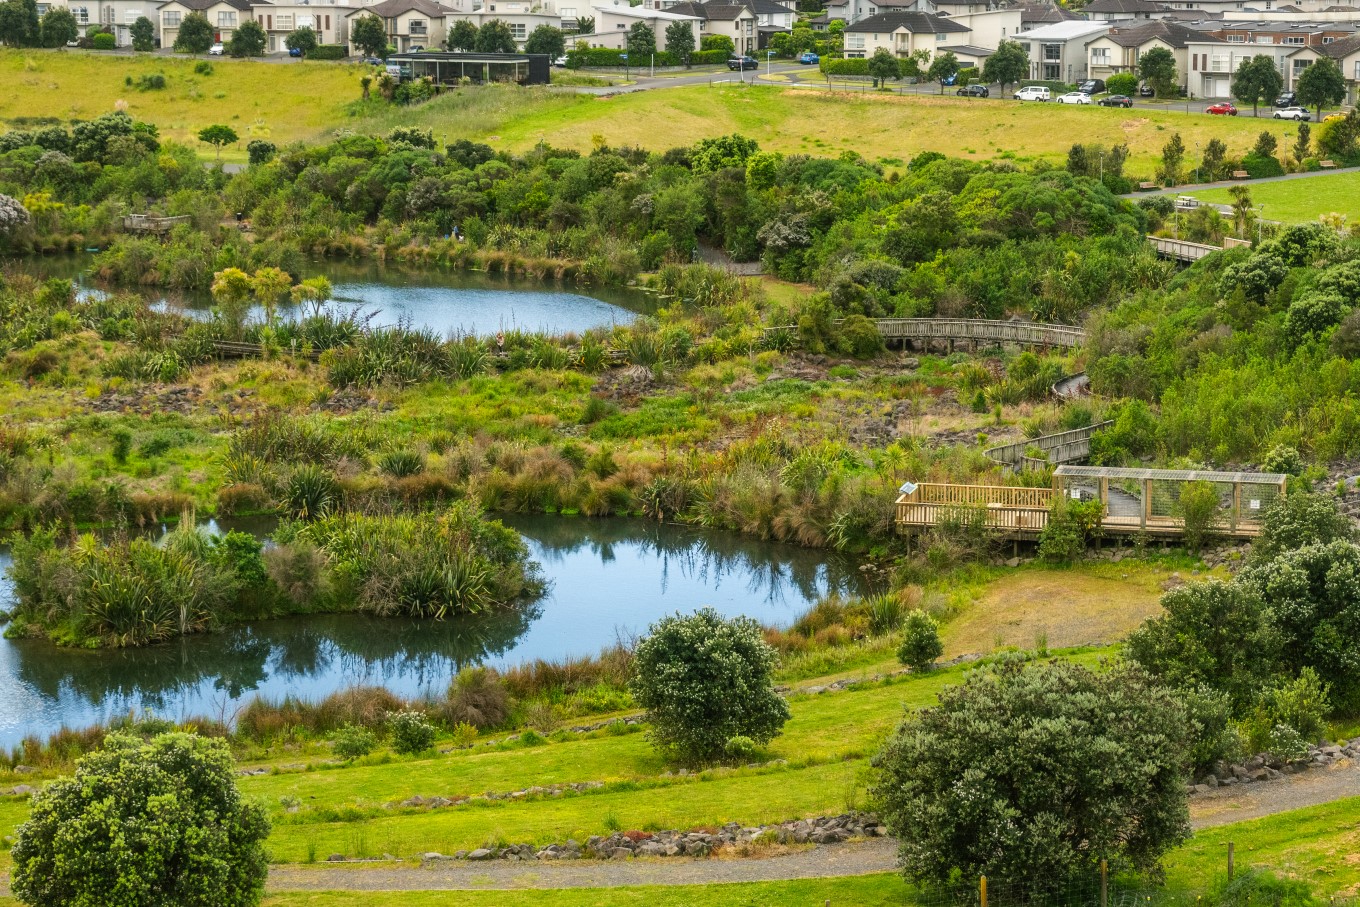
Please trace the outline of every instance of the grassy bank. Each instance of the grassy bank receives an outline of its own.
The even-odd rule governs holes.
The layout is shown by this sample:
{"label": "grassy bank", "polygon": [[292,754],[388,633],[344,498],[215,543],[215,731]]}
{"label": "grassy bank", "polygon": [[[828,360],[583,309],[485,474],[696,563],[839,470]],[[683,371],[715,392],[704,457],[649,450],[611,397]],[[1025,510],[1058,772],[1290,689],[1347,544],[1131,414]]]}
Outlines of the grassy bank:
{"label": "grassy bank", "polygon": [[[1349,172],[1312,176],[1307,178],[1259,184],[1248,183],[1252,200],[1265,218],[1286,223],[1301,223],[1316,222],[1321,215],[1336,214],[1343,215],[1351,224],[1360,220],[1360,173]],[[1202,201],[1230,205],[1233,201],[1228,188],[1189,193]]]}

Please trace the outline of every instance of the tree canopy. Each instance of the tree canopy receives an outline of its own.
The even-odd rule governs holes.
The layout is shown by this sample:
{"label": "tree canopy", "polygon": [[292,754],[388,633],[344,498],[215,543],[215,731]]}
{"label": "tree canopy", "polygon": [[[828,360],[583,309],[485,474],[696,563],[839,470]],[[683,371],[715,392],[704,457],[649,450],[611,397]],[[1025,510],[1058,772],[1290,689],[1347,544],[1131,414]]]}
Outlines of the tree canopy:
{"label": "tree canopy", "polygon": [[318,43],[317,35],[314,29],[308,26],[304,26],[289,33],[285,38],[284,44],[287,49],[300,51],[304,59],[317,49]]}
{"label": "tree canopy", "polygon": [[539,25],[530,33],[525,45],[525,52],[533,54],[547,54],[554,60],[564,55],[566,51],[566,44],[564,35],[562,31],[549,25]]}
{"label": "tree canopy", "polygon": [[502,20],[492,19],[482,24],[478,30],[473,50],[480,53],[515,53],[518,48],[509,25]]}
{"label": "tree canopy", "polygon": [[1170,50],[1164,47],[1154,47],[1142,54],[1139,58],[1137,65],[1138,74],[1141,79],[1153,87],[1156,96],[1160,98],[1168,96],[1172,93],[1177,76],[1174,56]]}
{"label": "tree canopy", "polygon": [[891,52],[885,48],[878,48],[868,60],[868,66],[869,74],[874,78],[874,86],[885,85],[887,81],[899,79],[901,74],[898,58]]}
{"label": "tree canopy", "polygon": [[[367,56],[385,58],[387,54],[388,42],[386,27],[382,19],[375,15],[366,14],[357,17],[352,23],[350,29],[350,43]],[[457,20],[462,24],[467,20]]]}
{"label": "tree canopy", "polygon": [[1188,753],[1189,729],[1184,710],[1170,694],[1137,668],[1122,667],[1098,672],[1065,662],[1031,665],[1010,662],[969,673],[962,685],[944,688],[935,707],[922,710],[906,720],[874,760],[877,776],[872,790],[890,830],[899,840],[898,862],[907,878],[919,884],[947,884],[959,874],[971,881],[982,875],[1036,898],[1054,895],[1075,879],[1091,879],[1103,858],[1114,869],[1156,873],[1161,855],[1190,837],[1183,773]]}
{"label": "tree canopy", "polygon": [[59,48],[74,40],[78,37],[78,28],[74,17],[70,11],[64,7],[54,6],[43,15],[40,24],[41,41],[43,46],[49,48]]}
{"label": "tree canopy", "polygon": [[192,54],[206,53],[214,44],[216,31],[204,15],[195,12],[187,15],[182,19],[176,37],[173,48],[177,52]]}
{"label": "tree canopy", "polygon": [[1319,120],[1324,108],[1339,104],[1345,99],[1346,93],[1345,79],[1336,63],[1324,56],[1306,67],[1295,83],[1299,103],[1303,106],[1316,109]]}
{"label": "tree canopy", "polygon": [[270,827],[264,808],[243,800],[236,786],[231,755],[226,742],[175,732],[146,741],[129,735],[110,734],[102,749],[79,759],[73,777],[56,780],[33,798],[29,819],[17,831],[13,852],[12,889],[21,902],[46,907],[135,904],[145,907],[180,907],[192,904],[251,907],[261,900],[268,865],[263,844]]}
{"label": "tree canopy", "polygon": [[657,49],[655,31],[643,21],[637,21],[629,28],[626,41],[626,47],[630,63],[635,66],[641,65],[647,62],[646,58],[655,53]]}
{"label": "tree canopy", "polygon": [[244,21],[236,28],[227,44],[227,52],[234,57],[254,57],[263,56],[267,42],[267,36],[263,28],[259,23],[252,19]]}
{"label": "tree canopy", "polygon": [[1233,75],[1231,82],[1231,94],[1240,101],[1252,104],[1254,117],[1261,102],[1271,104],[1283,89],[1283,79],[1272,57],[1260,53],[1245,60]]}
{"label": "tree canopy", "polygon": [[156,33],[155,24],[146,16],[139,16],[129,30],[133,48],[137,52],[148,52],[155,49]]}
{"label": "tree canopy", "polygon": [[219,161],[223,146],[236,143],[239,139],[238,134],[229,126],[221,124],[217,124],[206,127],[198,132],[199,140],[212,145],[216,148]]}
{"label": "tree canopy", "polygon": [[665,32],[665,47],[666,51],[675,55],[681,59],[688,68],[690,64],[690,56],[695,50],[695,38],[693,26],[688,21],[676,21],[668,25]]}
{"label": "tree canopy", "polygon": [[987,58],[982,71],[983,81],[987,83],[999,83],[1003,94],[1007,84],[1016,83],[1025,78],[1029,71],[1030,64],[1028,50],[1018,42],[1003,40],[998,46],[997,50]]}
{"label": "tree canopy", "polygon": [[931,63],[926,75],[929,80],[939,83],[941,95],[944,91],[945,83],[958,74],[960,68],[957,58],[953,52],[944,52],[935,56]]}

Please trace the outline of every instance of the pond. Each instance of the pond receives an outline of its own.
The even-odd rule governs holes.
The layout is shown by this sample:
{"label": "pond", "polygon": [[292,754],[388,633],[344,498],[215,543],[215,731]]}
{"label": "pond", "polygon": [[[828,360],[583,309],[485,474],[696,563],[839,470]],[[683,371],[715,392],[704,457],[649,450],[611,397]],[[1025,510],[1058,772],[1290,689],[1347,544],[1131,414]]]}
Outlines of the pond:
{"label": "pond", "polygon": [[[576,288],[568,283],[441,269],[412,269],[372,262],[319,261],[309,267],[305,277],[325,276],[332,284],[334,298],[325,308],[339,314],[362,313],[373,326],[407,325],[427,328],[442,336],[461,333],[488,336],[513,329],[552,334],[581,333],[589,329],[630,323],[639,315],[656,311],[654,295],[631,288]],[[16,264],[22,269],[45,277],[71,278],[88,291],[103,292],[89,274],[95,258],[89,254],[28,259]],[[190,316],[205,316],[212,305],[208,293],[171,293],[152,290],[148,294],[157,305],[181,307]],[[286,320],[301,314],[297,305],[280,305],[278,315]],[[251,317],[262,321],[264,311],[256,307]]]}
{"label": "pond", "polygon": [[[81,727],[135,710],[150,710],[171,720],[200,715],[230,721],[238,708],[258,694],[276,698],[290,693],[315,700],[353,684],[378,684],[408,696],[441,693],[457,669],[472,664],[507,666],[530,660],[592,655],[617,641],[645,631],[648,625],[664,615],[710,605],[726,615],[748,615],[765,624],[786,625],[823,594],[865,592],[854,564],[834,554],[749,539],[740,535],[634,521],[557,517],[517,517],[504,520],[522,534],[551,584],[548,593],[531,608],[507,614],[436,622],[372,618],[360,615],[325,615],[236,625],[218,633],[186,638],[169,645],[129,651],[68,650],[37,640],[0,640],[0,745],[12,746],[28,734],[44,736],[63,726]],[[0,578],[0,609],[11,601],[8,581]],[[0,548],[0,568],[8,564],[8,552]]]}

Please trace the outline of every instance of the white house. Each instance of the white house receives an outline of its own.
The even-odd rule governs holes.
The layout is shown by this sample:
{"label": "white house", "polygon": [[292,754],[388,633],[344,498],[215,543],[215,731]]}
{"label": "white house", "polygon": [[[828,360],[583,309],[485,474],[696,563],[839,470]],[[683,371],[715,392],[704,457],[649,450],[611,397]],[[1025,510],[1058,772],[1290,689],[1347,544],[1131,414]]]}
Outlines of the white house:
{"label": "white house", "polygon": [[1181,84],[1186,85],[1189,43],[1203,38],[1203,33],[1171,20],[1159,19],[1155,20],[1129,20],[1113,23],[1108,33],[1095,39],[1087,45],[1089,78],[1107,79],[1112,75],[1123,72],[1136,73],[1139,59],[1146,52],[1156,47],[1165,48],[1172,53],[1176,63],[1176,70]]}
{"label": "white house", "polygon": [[280,0],[272,3],[256,3],[253,8],[254,18],[265,30],[267,37],[266,53],[286,53],[285,39],[291,32],[304,27],[311,28],[316,33],[318,44],[347,44],[347,16],[353,10],[350,6],[322,0],[311,2],[303,0]]}
{"label": "white house", "polygon": [[1077,82],[1087,79],[1088,60],[1086,48],[1088,44],[1107,33],[1111,27],[1109,23],[1074,20],[1046,25],[1017,35],[1014,39],[1027,48],[1030,60],[1030,78],[1035,80]]}
{"label": "white house", "polygon": [[379,17],[385,25],[389,44],[402,53],[409,52],[416,48],[431,49],[443,46],[447,37],[447,25],[453,10],[431,0],[384,0],[378,4],[350,10],[346,15],[347,20],[346,35],[358,16],[371,15]]}
{"label": "white house", "polygon": [[1112,22],[1136,19],[1150,19],[1161,18],[1170,12],[1168,5],[1152,0],[1093,0],[1082,9],[1090,20]]}
{"label": "white house", "polygon": [[664,48],[666,30],[673,22],[688,22],[693,30],[696,48],[700,45],[703,20],[696,16],[651,8],[644,6],[632,7],[624,0],[612,0],[607,4],[594,5],[591,9],[595,19],[595,34],[582,37],[593,46],[622,49],[626,47],[628,32],[634,23],[643,22],[651,28],[656,36],[658,48]]}

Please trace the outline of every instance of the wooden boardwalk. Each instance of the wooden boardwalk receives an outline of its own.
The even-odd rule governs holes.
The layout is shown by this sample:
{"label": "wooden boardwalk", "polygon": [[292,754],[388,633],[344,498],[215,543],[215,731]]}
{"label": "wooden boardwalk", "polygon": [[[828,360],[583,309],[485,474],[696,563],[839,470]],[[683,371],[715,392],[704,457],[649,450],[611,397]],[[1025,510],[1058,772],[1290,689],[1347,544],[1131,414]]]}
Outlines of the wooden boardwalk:
{"label": "wooden boardwalk", "polygon": [[1271,502],[1285,494],[1287,476],[1279,474],[1241,473],[1093,467],[1063,465],[1055,469],[1052,488],[944,484],[940,483],[904,484],[896,501],[896,522],[902,531],[912,532],[939,526],[979,524],[1009,538],[1036,538],[1048,524],[1050,514],[1057,498],[1101,502],[1102,518],[1098,528],[1103,535],[1139,535],[1155,537],[1179,537],[1185,534],[1185,522],[1178,509],[1179,492],[1188,483],[1207,483],[1218,491],[1220,506],[1210,534],[1232,538],[1253,538],[1261,532],[1261,517]]}
{"label": "wooden boardwalk", "polygon": [[170,231],[178,224],[191,222],[192,218],[186,215],[169,217],[148,215],[129,215],[122,218],[122,229],[127,232],[163,234]]}
{"label": "wooden boardwalk", "polygon": [[[1111,420],[1093,425],[1016,442],[991,448],[985,451],[986,456],[1013,469],[1024,470],[1042,469],[1052,465],[1078,462],[1089,458],[1091,450],[1091,439],[1095,432],[1114,424]],[[1046,454],[1042,458],[1027,456],[1025,452],[1031,448],[1037,448]]]}
{"label": "wooden boardwalk", "polygon": [[1160,256],[1186,262],[1192,262],[1197,261],[1214,252],[1222,251],[1221,247],[1176,239],[1161,237],[1147,236],[1148,241]]}
{"label": "wooden boardwalk", "polygon": [[1085,340],[1085,332],[1081,327],[1023,321],[937,318],[895,319],[875,319],[874,323],[885,340],[927,343],[940,340],[949,342],[966,341],[978,344],[996,345],[1008,343],[1026,346],[1068,349],[1080,346]]}

